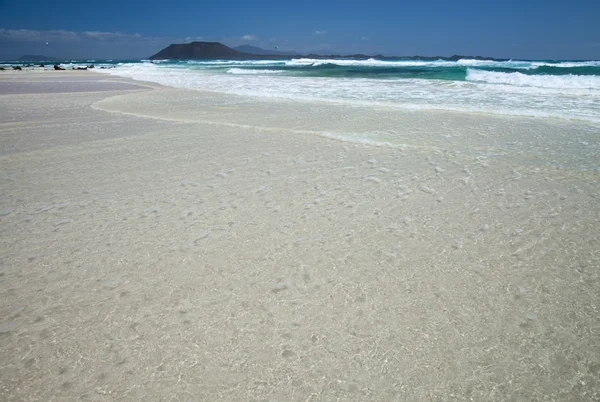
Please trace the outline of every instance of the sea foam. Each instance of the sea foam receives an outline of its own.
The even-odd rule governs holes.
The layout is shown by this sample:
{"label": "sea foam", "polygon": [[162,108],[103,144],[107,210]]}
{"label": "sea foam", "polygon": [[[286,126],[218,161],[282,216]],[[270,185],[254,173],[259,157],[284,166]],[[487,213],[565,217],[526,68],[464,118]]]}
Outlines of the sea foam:
{"label": "sea foam", "polygon": [[227,73],[231,74],[244,75],[260,75],[279,74],[287,72],[284,70],[277,70],[265,69],[259,70],[247,69],[235,68],[231,68],[227,70]]}
{"label": "sea foam", "polygon": [[529,75],[518,72],[507,73],[474,69],[468,68],[466,78],[467,81],[482,82],[497,84],[507,84],[517,86],[526,86],[546,88],[586,89],[596,89],[600,90],[600,76],[559,75]]}
{"label": "sea foam", "polygon": [[527,68],[531,67],[531,62],[513,61],[502,62],[490,60],[483,60],[461,59],[457,61],[445,60],[440,59],[438,60],[382,60],[370,58],[368,59],[320,59],[302,58],[288,61],[285,64],[289,66],[316,67],[326,65],[364,67],[383,67],[387,68],[398,67],[444,67],[467,66],[482,66],[504,68]]}

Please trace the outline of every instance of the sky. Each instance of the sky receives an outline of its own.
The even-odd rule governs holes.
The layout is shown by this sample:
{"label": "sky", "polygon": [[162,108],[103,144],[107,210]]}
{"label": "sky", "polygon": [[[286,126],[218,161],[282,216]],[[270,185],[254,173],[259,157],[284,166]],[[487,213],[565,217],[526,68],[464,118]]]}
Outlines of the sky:
{"label": "sky", "polygon": [[520,59],[600,59],[600,0],[497,0],[434,0],[422,1],[376,0],[372,1],[334,0],[273,1],[269,0],[238,1],[190,0],[175,1],[155,0],[104,0],[100,1],[54,0],[0,0],[0,60],[14,59],[26,54],[37,54],[68,59],[135,59],[146,58],[172,43],[186,43],[192,41],[217,41],[233,47],[244,44],[286,51],[349,54],[359,53],[403,56],[418,55],[430,56],[473,55]]}

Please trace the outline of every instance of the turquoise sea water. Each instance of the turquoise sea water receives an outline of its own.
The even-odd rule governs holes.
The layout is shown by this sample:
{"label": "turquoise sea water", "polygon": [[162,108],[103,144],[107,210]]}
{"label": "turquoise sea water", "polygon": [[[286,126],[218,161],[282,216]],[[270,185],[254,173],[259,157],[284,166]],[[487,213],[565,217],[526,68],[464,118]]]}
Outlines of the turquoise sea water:
{"label": "turquoise sea water", "polygon": [[600,76],[600,62],[558,62],[543,61],[530,63],[526,62],[484,62],[474,61],[468,62],[430,61],[422,61],[395,59],[385,59],[376,61],[360,60],[304,60],[300,60],[278,64],[257,65],[243,66],[246,71],[252,71],[261,72],[274,66],[283,74],[319,77],[399,79],[405,78],[434,79],[457,81],[466,81],[469,70],[475,68],[482,71],[505,73],[518,72],[527,76],[544,75],[567,75]]}
{"label": "turquoise sea water", "polygon": [[[503,62],[465,59],[454,61],[438,60],[434,61],[406,59],[276,59],[264,60],[223,60],[201,61],[167,61],[153,62],[165,66],[193,69],[210,69],[233,73],[274,73],[297,76],[350,78],[373,78],[392,79],[413,78],[463,81],[467,79],[469,70],[475,69],[481,71],[504,73],[518,73],[529,76],[549,75],[554,76],[579,76],[600,77],[600,61],[555,61],[551,60],[529,61],[507,61]],[[120,65],[136,61],[110,61],[109,65]],[[228,71],[233,67],[240,69],[240,71]]]}

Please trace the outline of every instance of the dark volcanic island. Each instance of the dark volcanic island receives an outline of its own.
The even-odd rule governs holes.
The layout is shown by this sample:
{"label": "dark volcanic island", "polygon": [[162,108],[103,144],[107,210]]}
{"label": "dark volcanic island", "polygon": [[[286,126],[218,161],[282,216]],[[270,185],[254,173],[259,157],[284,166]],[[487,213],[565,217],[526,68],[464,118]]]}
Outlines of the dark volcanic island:
{"label": "dark volcanic island", "polygon": [[247,58],[256,57],[257,55],[239,52],[218,42],[194,42],[187,44],[172,44],[149,58],[152,60],[177,59],[214,59],[225,58],[229,59],[234,58]]}
{"label": "dark volcanic island", "polygon": [[438,56],[394,56],[372,55],[359,54],[347,55],[322,55],[314,54],[300,55],[295,52],[288,54],[284,52],[269,52],[262,49],[249,46],[239,48],[252,50],[257,48],[256,53],[247,53],[236,50],[218,42],[192,42],[187,44],[172,44],[149,58],[151,60],[164,60],[168,59],[177,60],[223,59],[282,58],[312,58],[316,59],[335,58],[383,58],[385,57],[420,60],[447,60],[454,61],[466,58],[470,59],[504,61],[508,59],[497,59],[490,57],[454,55],[450,57]]}

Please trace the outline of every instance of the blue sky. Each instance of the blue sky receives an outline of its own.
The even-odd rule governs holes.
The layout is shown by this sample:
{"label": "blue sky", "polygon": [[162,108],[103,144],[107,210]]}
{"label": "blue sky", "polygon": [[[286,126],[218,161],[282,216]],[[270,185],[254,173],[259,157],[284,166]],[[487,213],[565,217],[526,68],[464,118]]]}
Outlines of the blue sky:
{"label": "blue sky", "polygon": [[171,43],[183,43],[195,40],[219,41],[230,46],[249,44],[265,48],[279,46],[280,50],[294,50],[299,52],[380,53],[387,55],[442,55],[463,54],[513,58],[600,59],[600,0],[547,1],[531,0],[477,1],[473,0],[385,1],[297,1],[293,2],[261,0],[245,1],[223,1],[105,0],[100,1],[28,0],[0,0],[0,59],[8,59],[31,53],[68,58],[141,58],[150,56]]}

